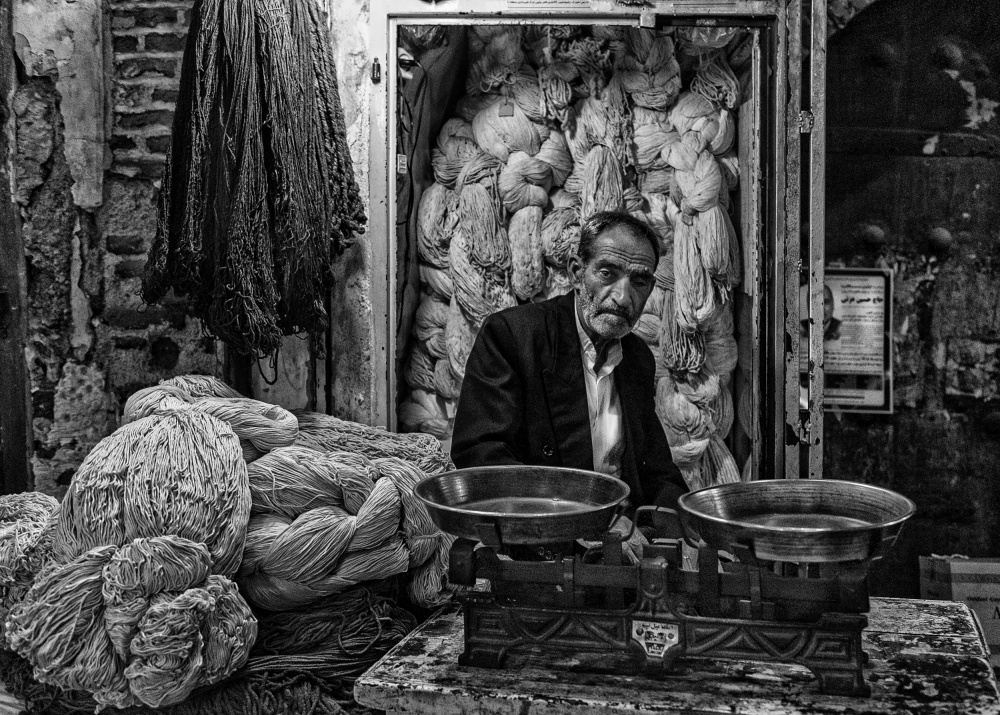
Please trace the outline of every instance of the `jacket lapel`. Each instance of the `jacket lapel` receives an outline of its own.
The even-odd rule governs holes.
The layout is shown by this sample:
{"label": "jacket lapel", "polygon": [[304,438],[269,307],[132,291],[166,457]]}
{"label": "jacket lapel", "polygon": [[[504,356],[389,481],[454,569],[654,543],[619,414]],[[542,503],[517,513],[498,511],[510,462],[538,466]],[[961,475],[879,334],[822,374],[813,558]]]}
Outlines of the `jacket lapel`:
{"label": "jacket lapel", "polygon": [[637,440],[641,438],[641,424],[636,418],[636,411],[633,406],[641,404],[640,384],[634,378],[635,372],[632,366],[631,355],[623,339],[623,359],[614,372],[616,388],[621,406],[624,447],[621,463],[621,477],[630,486],[634,493],[632,497],[633,503],[640,503],[643,498],[638,480],[638,471],[635,459],[635,445]]}
{"label": "jacket lapel", "polygon": [[555,324],[549,326],[553,340],[550,366],[543,368],[543,380],[560,465],[567,467],[593,470],[593,453],[580,344],[574,313],[575,305],[574,292],[555,299],[556,310],[549,317]]}

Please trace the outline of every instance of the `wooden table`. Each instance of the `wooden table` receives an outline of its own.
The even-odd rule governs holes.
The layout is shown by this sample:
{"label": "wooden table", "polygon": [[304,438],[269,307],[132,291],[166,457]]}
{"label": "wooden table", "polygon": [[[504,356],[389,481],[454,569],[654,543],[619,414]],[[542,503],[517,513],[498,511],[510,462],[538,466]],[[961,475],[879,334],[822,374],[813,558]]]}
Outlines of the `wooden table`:
{"label": "wooden table", "polygon": [[448,604],[408,636],[355,683],[355,698],[361,704],[393,713],[421,715],[572,715],[676,713],[734,713],[744,715],[882,715],[887,713],[977,715],[1000,714],[1000,691],[978,623],[966,604],[944,601],[873,598],[863,642],[870,659],[865,671],[872,690],[871,698],[819,695],[813,674],[800,666],[740,660],[681,659],[676,673],[665,676],[624,675],[614,672],[610,656],[512,655],[505,670],[459,667],[456,660],[463,649],[463,623],[460,605]]}

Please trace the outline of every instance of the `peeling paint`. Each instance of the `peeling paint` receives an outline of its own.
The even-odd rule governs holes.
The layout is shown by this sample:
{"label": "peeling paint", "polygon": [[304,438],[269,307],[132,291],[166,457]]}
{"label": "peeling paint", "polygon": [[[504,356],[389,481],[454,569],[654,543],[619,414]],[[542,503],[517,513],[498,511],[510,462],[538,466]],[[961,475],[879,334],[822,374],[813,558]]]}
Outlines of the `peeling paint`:
{"label": "peeling paint", "polygon": [[70,287],[70,297],[71,315],[73,328],[70,343],[72,349],[77,360],[84,360],[92,345],[94,337],[91,324],[92,314],[90,307],[89,297],[82,288],[82,279],[84,258],[80,235],[80,224],[78,220],[73,232],[71,252]]}
{"label": "peeling paint", "polygon": [[105,121],[105,81],[102,36],[102,8],[99,0],[36,0],[32,2],[20,2],[13,16],[15,49],[29,76],[50,76],[55,78],[57,90],[61,96],[60,108],[64,123],[65,146],[64,151],[74,183],[72,189],[74,203],[82,208],[93,209],[101,205],[106,152]]}

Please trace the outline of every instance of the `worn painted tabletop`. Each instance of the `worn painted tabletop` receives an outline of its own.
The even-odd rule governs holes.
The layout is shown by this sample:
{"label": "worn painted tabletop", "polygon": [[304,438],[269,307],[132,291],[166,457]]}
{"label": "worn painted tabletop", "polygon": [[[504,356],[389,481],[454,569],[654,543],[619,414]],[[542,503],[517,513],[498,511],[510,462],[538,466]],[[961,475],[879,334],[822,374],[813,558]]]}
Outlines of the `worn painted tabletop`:
{"label": "worn painted tabletop", "polygon": [[864,672],[873,692],[870,698],[820,695],[813,675],[801,666],[742,660],[681,659],[676,672],[666,676],[624,675],[617,673],[613,656],[512,655],[502,671],[458,666],[456,661],[463,648],[463,622],[459,604],[448,604],[412,633],[355,682],[355,698],[361,704],[392,712],[419,715],[466,715],[473,712],[494,715],[573,715],[675,713],[735,713],[741,715],[880,715],[891,713],[975,715],[1000,714],[1000,693],[979,627],[966,604],[944,601],[873,598],[862,646],[871,658]]}

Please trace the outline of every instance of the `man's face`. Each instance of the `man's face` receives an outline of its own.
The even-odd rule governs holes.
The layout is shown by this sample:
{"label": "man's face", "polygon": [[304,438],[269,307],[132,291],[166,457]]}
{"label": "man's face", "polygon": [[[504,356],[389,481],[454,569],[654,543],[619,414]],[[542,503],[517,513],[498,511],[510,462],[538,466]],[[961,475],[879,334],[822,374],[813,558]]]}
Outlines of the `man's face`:
{"label": "man's face", "polygon": [[824,323],[829,323],[834,314],[834,298],[831,288],[824,286]]}
{"label": "man's face", "polygon": [[623,338],[638,321],[644,306],[654,287],[655,255],[650,243],[630,227],[619,225],[607,228],[597,236],[592,257],[585,265],[578,256],[572,256],[567,267],[578,297],[581,323],[595,341]]}

